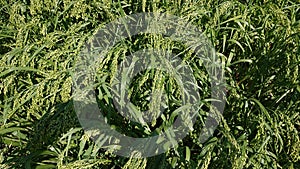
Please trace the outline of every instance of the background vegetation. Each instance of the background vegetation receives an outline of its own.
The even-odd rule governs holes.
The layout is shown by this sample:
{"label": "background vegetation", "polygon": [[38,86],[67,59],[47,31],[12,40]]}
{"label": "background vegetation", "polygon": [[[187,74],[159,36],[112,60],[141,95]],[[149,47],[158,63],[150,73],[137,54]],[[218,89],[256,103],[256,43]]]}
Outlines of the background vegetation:
{"label": "background vegetation", "polygon": [[[188,1],[178,0],[173,1],[165,0],[143,1],[131,0],[76,0],[0,0],[0,160],[0,168],[171,168],[300,168],[300,115],[300,77],[299,73],[300,57],[300,2],[296,0],[231,1],[217,0]],[[102,149],[84,133],[78,121],[72,105],[71,87],[72,83],[71,72],[74,61],[87,40],[100,26],[124,15],[147,11],[169,12],[192,23],[204,32],[214,45],[226,71],[227,93],[226,106],[221,123],[211,138],[202,144],[197,140],[202,125],[201,118],[205,109],[199,112],[199,120],[187,137],[180,142],[178,147],[158,156],[142,159],[120,157]],[[116,46],[107,59],[101,72],[107,83],[117,68],[116,60],[131,52],[148,45],[176,51],[176,44],[168,43],[157,35],[141,35],[128,42]],[[142,94],[157,84],[150,81],[156,78],[153,73],[149,72],[144,81],[139,80],[131,87],[139,92],[133,96],[133,101],[143,100],[135,103],[142,109],[147,105]],[[187,53],[182,56],[193,66],[196,78],[202,86],[204,97],[209,97],[207,74],[192,58],[192,54]],[[138,125],[124,122],[123,118],[111,116],[115,121],[116,128],[124,133],[134,136],[145,136],[146,131],[133,127]],[[176,102],[176,85],[166,81],[172,87],[167,90]],[[98,98],[104,102],[110,103],[105,95]],[[164,124],[163,122],[158,122],[151,130]]]}

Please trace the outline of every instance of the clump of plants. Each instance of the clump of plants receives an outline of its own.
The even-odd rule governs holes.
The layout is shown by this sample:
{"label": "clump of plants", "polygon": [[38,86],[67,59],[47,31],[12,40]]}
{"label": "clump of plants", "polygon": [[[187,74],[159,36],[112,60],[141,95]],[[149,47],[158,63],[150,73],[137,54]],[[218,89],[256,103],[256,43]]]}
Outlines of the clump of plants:
{"label": "clump of plants", "polygon": [[[300,168],[300,98],[300,77],[299,73],[300,57],[300,6],[298,0],[258,1],[225,1],[221,0],[185,1],[144,1],[122,0],[117,1],[97,0],[86,1],[56,0],[10,1],[0,0],[0,136],[0,168],[296,168]],[[72,99],[72,73],[76,59],[88,40],[104,25],[118,18],[140,12],[163,12],[175,15],[194,25],[206,35],[213,45],[225,71],[227,96],[225,109],[219,125],[212,136],[203,144],[198,139],[203,123],[202,118],[209,105],[205,105],[199,112],[199,117],[189,134],[179,142],[177,147],[157,156],[146,158],[132,158],[120,157],[102,148],[85,133],[77,118]],[[112,114],[108,121],[116,130],[134,137],[145,137],[164,125],[167,119],[159,118],[146,130],[138,124],[130,122],[115,112],[109,97],[109,92],[105,92],[105,85],[109,85],[118,67],[118,62],[132,52],[151,46],[179,53],[185,48],[180,44],[172,42],[160,35],[140,34],[131,39],[126,39],[112,49],[102,64],[98,76],[105,83],[96,90],[99,106]],[[131,84],[131,101],[142,110],[150,108],[146,93],[158,87],[163,88],[169,95],[170,113],[178,107],[177,102],[180,98],[177,84],[166,74],[152,70],[140,74]],[[210,98],[208,75],[202,65],[192,57],[194,53],[187,51],[180,56],[191,65],[198,84],[202,87],[201,94],[202,98]]]}

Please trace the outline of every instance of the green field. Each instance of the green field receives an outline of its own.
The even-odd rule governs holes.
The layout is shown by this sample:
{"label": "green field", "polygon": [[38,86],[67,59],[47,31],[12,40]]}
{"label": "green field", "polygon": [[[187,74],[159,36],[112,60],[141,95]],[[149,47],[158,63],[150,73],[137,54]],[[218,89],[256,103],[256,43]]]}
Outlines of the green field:
{"label": "green field", "polygon": [[[300,0],[233,0],[229,1],[221,0],[155,0],[151,1],[141,0],[76,0],[0,0],[0,168],[108,168],[151,169],[180,168],[235,168],[273,168],[300,169],[300,13]],[[209,76],[201,61],[197,60],[194,53],[178,42],[174,42],[162,35],[147,33],[136,35],[132,38],[126,38],[112,48],[99,65],[95,89],[99,108],[106,112],[107,122],[118,132],[133,137],[150,137],[166,129],[174,120],[175,116],[173,112],[180,108],[180,89],[174,80],[165,73],[154,69],[142,72],[132,81],[129,90],[129,97],[136,108],[143,111],[151,108],[151,103],[147,100],[154,89],[160,89],[168,95],[168,110],[160,117],[148,124],[139,124],[129,120],[117,113],[113,106],[111,93],[107,89],[112,83],[120,61],[133,52],[151,47],[175,53],[191,67],[204,103],[197,113],[197,120],[188,135],[181,140],[176,147],[156,156],[145,158],[136,158],[119,156],[102,147],[100,141],[94,141],[85,133],[74,109],[72,92],[73,74],[77,59],[86,44],[100,28],[121,17],[142,12],[159,12],[174,15],[191,24],[204,33],[214,47],[225,73],[226,103],[221,121],[211,137],[203,143],[198,139],[211,104],[208,100],[211,96]]]}

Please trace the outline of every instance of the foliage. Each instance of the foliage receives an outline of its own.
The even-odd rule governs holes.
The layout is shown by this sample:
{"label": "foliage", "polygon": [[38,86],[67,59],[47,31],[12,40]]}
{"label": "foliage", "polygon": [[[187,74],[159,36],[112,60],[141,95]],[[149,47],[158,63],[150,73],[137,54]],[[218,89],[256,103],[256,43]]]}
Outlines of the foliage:
{"label": "foliage", "polygon": [[[80,0],[76,1],[66,0],[30,0],[0,0],[0,150],[0,168],[300,168],[300,115],[300,69],[300,2],[296,0],[261,1],[187,0],[138,1],[128,0],[117,1],[99,0]],[[203,125],[202,118],[206,110],[205,106],[199,112],[199,119],[188,136],[181,141],[178,147],[158,156],[142,159],[120,157],[102,149],[85,134],[78,121],[73,107],[71,90],[72,82],[72,69],[76,58],[88,39],[105,24],[122,16],[139,12],[148,12],[151,11],[166,12],[183,18],[204,32],[214,45],[226,71],[227,94],[226,107],[220,124],[213,136],[202,145],[197,138]],[[170,49],[175,52],[183,46],[168,41],[158,35],[144,34],[116,46],[107,58],[99,74],[108,85],[117,67],[117,61],[129,53],[148,46]],[[139,91],[132,93],[133,100],[142,110],[148,106],[144,93],[164,83],[174,106],[170,108],[170,114],[176,107],[177,93],[176,84],[166,77],[156,76],[162,73],[148,71],[133,83],[132,90]],[[113,113],[110,122],[118,130],[129,135],[139,137],[148,136],[147,131],[137,124],[131,123]],[[181,55],[192,65],[197,81],[202,87],[203,98],[209,98],[209,83],[204,69],[192,58],[192,54],[187,52]],[[164,121],[158,121],[148,128],[152,133],[157,127],[164,128]],[[99,101],[107,104],[111,103],[106,95],[99,95]]]}

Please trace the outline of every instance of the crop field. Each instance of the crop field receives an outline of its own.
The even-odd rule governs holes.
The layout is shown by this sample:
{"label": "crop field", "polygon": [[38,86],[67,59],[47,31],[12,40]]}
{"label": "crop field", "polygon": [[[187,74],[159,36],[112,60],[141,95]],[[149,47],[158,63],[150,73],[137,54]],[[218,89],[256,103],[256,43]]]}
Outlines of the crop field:
{"label": "crop field", "polygon": [[[200,169],[236,169],[249,168],[262,169],[266,168],[293,169],[300,169],[300,0],[294,0],[174,0],[112,0],[0,0],[0,169],[13,168],[39,169],[54,168],[155,169],[175,168]],[[142,142],[138,149],[149,156],[135,156],[128,147],[135,146],[130,140],[124,147],[111,145],[113,139],[104,133],[95,139],[93,133],[86,130],[85,124],[98,126],[93,118],[93,109],[88,109],[88,98],[78,105],[75,81],[80,82],[77,67],[81,60],[82,53],[99,30],[121,18],[126,18],[143,26],[143,19],[147,20],[150,12],[175,16],[179,19],[169,25],[185,24],[182,31],[193,31],[189,25],[201,32],[212,47],[221,69],[222,74],[217,78],[224,78],[223,83],[217,84],[210,74],[205,61],[197,56],[196,52],[192,50],[202,48],[202,44],[193,44],[194,48],[161,34],[151,32],[131,33],[130,24],[121,23],[115,29],[107,30],[113,34],[122,29],[128,36],[112,46],[96,65],[94,83],[85,82],[85,87],[91,89],[98,108],[102,113],[103,121],[111,127],[108,131],[114,131],[131,138],[151,138],[165,133],[171,141],[165,141],[160,136],[155,144],[164,142],[162,152],[158,153],[154,146],[149,148],[148,143]],[[167,52],[174,54],[179,58],[179,62],[187,64],[194,81],[189,83],[198,89],[185,97],[182,93],[187,93],[172,74],[153,67],[125,77],[125,73],[118,73],[129,56],[145,49],[158,49],[163,52],[157,55],[165,59]],[[172,127],[178,119],[182,119],[184,124],[191,119],[181,114],[188,106],[180,104],[184,98],[193,99],[194,94],[200,96],[193,112],[193,124],[188,122],[189,131],[179,127]],[[211,118],[210,110],[214,110],[213,117],[219,120],[215,128],[206,128],[210,136],[201,142],[201,132],[206,126],[206,121]],[[213,97],[216,92],[223,96],[224,110],[213,109],[213,104],[222,102]],[[125,92],[117,86],[119,75],[128,85]],[[124,106],[126,101],[130,101],[129,115],[117,108]],[[151,24],[156,32],[169,24]],[[176,131],[186,134],[180,140],[174,141]],[[136,21],[131,16],[139,12],[145,17]],[[105,33],[99,39],[111,44]],[[141,112],[150,112],[147,123]],[[150,61],[167,69],[164,62]],[[128,155],[123,156],[115,152],[123,149]],[[165,107],[163,113],[156,111],[158,106]],[[149,57],[144,53],[140,53],[138,57]],[[118,96],[114,89],[122,90]],[[77,110],[88,111],[81,115]],[[99,125],[100,132],[106,128]],[[182,65],[174,68],[179,71]],[[181,35],[181,39],[189,37]],[[188,72],[181,75],[189,76]],[[175,30],[170,27],[165,30]],[[91,116],[86,121],[85,116]],[[133,77],[128,81],[129,76]]]}

